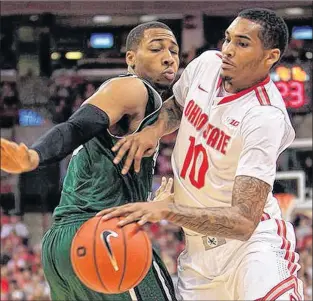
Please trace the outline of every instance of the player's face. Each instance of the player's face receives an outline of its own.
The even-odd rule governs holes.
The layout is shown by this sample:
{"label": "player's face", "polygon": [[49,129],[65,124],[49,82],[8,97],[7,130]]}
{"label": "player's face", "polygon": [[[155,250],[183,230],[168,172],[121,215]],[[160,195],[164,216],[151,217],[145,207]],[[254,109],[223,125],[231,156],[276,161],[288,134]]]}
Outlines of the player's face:
{"label": "player's face", "polygon": [[179,66],[179,48],[176,39],[171,31],[160,28],[146,29],[142,40],[136,51],[128,51],[127,56],[128,62],[135,66],[134,70],[137,75],[149,81],[157,87],[163,89],[167,89],[174,82]]}
{"label": "player's face", "polygon": [[278,49],[264,49],[263,44],[259,37],[261,26],[258,24],[246,19],[238,17],[231,24],[225,32],[225,40],[222,49],[223,60],[221,74],[224,79],[236,82],[240,85],[245,85],[248,87],[260,79],[263,79],[267,74],[273,63],[279,59],[280,53]]}

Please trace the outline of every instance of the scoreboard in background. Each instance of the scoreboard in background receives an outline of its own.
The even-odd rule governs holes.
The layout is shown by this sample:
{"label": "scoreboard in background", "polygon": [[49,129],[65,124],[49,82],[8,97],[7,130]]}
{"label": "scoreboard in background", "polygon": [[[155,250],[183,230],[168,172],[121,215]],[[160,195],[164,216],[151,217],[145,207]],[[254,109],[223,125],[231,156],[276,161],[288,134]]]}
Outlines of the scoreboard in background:
{"label": "scoreboard in background", "polygon": [[301,62],[292,64],[286,63],[282,63],[274,68],[271,73],[271,79],[274,81],[284,100],[287,108],[292,109],[299,109],[305,107],[311,107],[312,103],[312,74],[310,62]]}

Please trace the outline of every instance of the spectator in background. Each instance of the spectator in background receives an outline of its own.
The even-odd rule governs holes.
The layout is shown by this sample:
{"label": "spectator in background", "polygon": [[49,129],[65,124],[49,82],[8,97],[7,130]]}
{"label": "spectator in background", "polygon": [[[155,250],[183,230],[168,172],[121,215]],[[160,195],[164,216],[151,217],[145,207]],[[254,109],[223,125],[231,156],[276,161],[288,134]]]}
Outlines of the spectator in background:
{"label": "spectator in background", "polygon": [[171,159],[172,150],[170,147],[166,147],[166,146],[161,149],[159,155],[157,159],[157,171],[159,175],[163,175],[166,176],[171,174],[172,172],[171,162],[170,157]]}
{"label": "spectator in background", "polygon": [[18,85],[18,89],[22,106],[25,108],[28,107],[33,108],[37,107],[44,106],[48,103],[49,95],[49,80],[45,78],[37,76],[34,73],[32,69],[28,69],[25,75],[20,78]]}
{"label": "spectator in background", "polygon": [[0,294],[1,292],[0,299],[0,300],[4,301],[6,300],[10,300],[8,299],[9,295],[9,285],[8,270],[6,266],[1,266],[1,280],[0,278],[1,283]]}
{"label": "spectator in background", "polygon": [[65,121],[70,117],[71,113],[71,107],[68,103],[66,99],[62,97],[55,97],[51,99],[50,99],[52,106],[52,122],[56,124],[61,123]]}
{"label": "spectator in background", "polygon": [[83,97],[78,93],[77,93],[75,98],[74,99],[73,105],[72,108],[72,113],[73,113],[81,106],[84,101]]}
{"label": "spectator in background", "polygon": [[305,300],[312,300],[312,211],[308,210],[308,211],[295,215],[293,223],[295,227],[295,231],[297,239],[297,245],[296,249],[300,256],[300,263],[302,267],[299,271],[299,276],[303,282],[304,286],[304,290]]}
{"label": "spectator in background", "polygon": [[89,98],[90,96],[94,94],[95,90],[95,88],[93,84],[92,83],[88,83],[86,87],[85,93],[84,96],[85,99]]}
{"label": "spectator in background", "polygon": [[0,126],[4,128],[9,128],[13,126],[17,123],[18,117],[18,109],[20,105],[20,103],[18,95],[15,84],[11,84],[7,82],[3,82],[1,86],[0,101],[0,115],[1,119]]}
{"label": "spectator in background", "polygon": [[12,97],[16,95],[16,94],[13,90],[11,85],[7,82],[4,82],[3,84],[2,91],[2,95],[4,98],[7,97]]}
{"label": "spectator in background", "polygon": [[1,227],[1,239],[5,239],[9,237],[11,233],[15,233],[18,237],[22,238],[24,244],[27,245],[28,243],[29,236],[29,232],[25,224],[25,223],[22,222],[21,217],[17,216],[11,216],[10,218],[10,222],[5,224]]}

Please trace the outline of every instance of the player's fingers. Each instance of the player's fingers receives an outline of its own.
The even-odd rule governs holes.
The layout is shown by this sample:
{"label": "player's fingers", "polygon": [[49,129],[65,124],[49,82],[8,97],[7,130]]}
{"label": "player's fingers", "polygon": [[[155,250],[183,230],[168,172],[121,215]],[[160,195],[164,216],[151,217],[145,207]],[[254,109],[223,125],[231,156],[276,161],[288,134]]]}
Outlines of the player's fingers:
{"label": "player's fingers", "polygon": [[139,173],[140,172],[141,162],[143,155],[144,151],[140,148],[138,148],[134,158],[134,166],[135,172]]}
{"label": "player's fingers", "polygon": [[12,143],[8,140],[3,138],[1,138],[0,142],[2,147],[3,146],[7,146],[11,144]]}
{"label": "player's fingers", "polygon": [[140,220],[142,215],[143,215],[143,212],[141,211],[137,212],[135,212],[131,214],[130,214],[126,217],[125,217],[120,221],[117,223],[117,226],[122,227],[130,223]]}
{"label": "player's fingers", "polygon": [[20,149],[24,151],[28,151],[28,147],[23,143],[20,143],[19,148]]}
{"label": "player's fingers", "polygon": [[173,185],[173,179],[171,178],[170,177],[167,183],[165,188],[165,192],[170,193]]}
{"label": "player's fingers", "polygon": [[128,204],[116,207],[108,208],[102,210],[95,215],[97,216],[101,216],[108,213],[113,212],[113,211],[127,208],[135,206],[135,204],[133,203],[129,203],[131,204]]}
{"label": "player's fingers", "polygon": [[140,226],[141,226],[145,225],[148,221],[149,223],[149,219],[151,215],[151,214],[147,214],[143,215],[139,221],[136,223]]}
{"label": "player's fingers", "polygon": [[161,184],[160,186],[155,193],[155,195],[157,198],[164,189],[165,189],[166,183],[166,178],[164,177],[162,177]]}
{"label": "player's fingers", "polygon": [[29,162],[29,155],[27,146],[23,143],[22,142],[19,146],[18,151],[22,166],[24,164],[26,164],[26,167]]}
{"label": "player's fingers", "polygon": [[126,137],[121,138],[112,148],[112,151],[117,152],[115,151],[119,150],[120,147],[127,141]]}
{"label": "player's fingers", "polygon": [[8,142],[7,144],[7,142],[3,143],[1,141],[1,151],[3,151],[7,153],[11,153],[15,151],[16,151],[17,147],[17,145],[15,145],[15,143]]}
{"label": "player's fingers", "polygon": [[126,153],[126,152],[130,151],[129,150],[132,146],[132,145],[130,141],[125,141],[121,147],[120,148],[118,152],[113,161],[115,163],[113,164],[118,164],[122,159]]}
{"label": "player's fingers", "polygon": [[110,208],[102,210],[95,215],[97,216],[102,216],[111,212],[117,209],[115,208]]}
{"label": "player's fingers", "polygon": [[137,144],[132,144],[132,145],[129,151],[126,159],[122,170],[122,174],[126,175],[131,166],[134,159],[134,157],[138,147]]}
{"label": "player's fingers", "polygon": [[[137,210],[138,206],[139,205],[133,204],[127,204],[122,206],[113,208],[109,208],[101,211],[99,215],[103,215],[102,219],[105,220],[112,219],[110,218],[124,216],[125,214],[135,212],[140,210]],[[103,214],[104,211],[104,216]]]}
{"label": "player's fingers", "polygon": [[115,217],[119,217],[124,215],[128,212],[127,209],[121,208],[120,209],[116,209],[108,213],[105,213],[102,217],[101,219],[104,220],[108,220]]}

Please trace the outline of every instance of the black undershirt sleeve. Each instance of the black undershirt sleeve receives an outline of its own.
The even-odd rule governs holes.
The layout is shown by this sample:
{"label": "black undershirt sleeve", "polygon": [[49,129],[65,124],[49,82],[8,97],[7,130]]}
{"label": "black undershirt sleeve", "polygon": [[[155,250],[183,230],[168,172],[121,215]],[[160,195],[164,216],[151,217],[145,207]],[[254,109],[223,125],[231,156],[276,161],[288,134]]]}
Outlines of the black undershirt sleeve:
{"label": "black undershirt sleeve", "polygon": [[109,127],[109,118],[107,114],[96,106],[89,104],[87,104],[82,106],[65,122],[55,126],[36,141],[30,148],[34,150],[39,154],[40,161],[39,165],[44,165],[59,161],[75,150],[80,145],[85,143]]}

